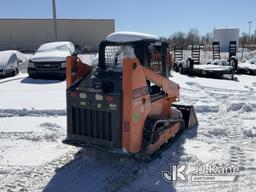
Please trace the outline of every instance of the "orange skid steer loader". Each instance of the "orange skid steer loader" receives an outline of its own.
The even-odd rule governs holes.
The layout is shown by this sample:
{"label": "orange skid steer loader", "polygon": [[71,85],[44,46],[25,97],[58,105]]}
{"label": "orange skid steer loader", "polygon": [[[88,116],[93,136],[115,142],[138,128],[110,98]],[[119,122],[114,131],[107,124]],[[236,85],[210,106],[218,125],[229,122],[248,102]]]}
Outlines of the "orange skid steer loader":
{"label": "orange skid steer loader", "polygon": [[63,141],[65,143],[77,146],[88,147],[105,150],[117,153],[139,156],[141,153],[143,157],[150,157],[154,154],[159,151],[160,147],[166,143],[176,135],[180,133],[186,128],[191,128],[198,124],[197,118],[194,112],[193,106],[178,105],[173,103],[179,100],[179,85],[169,80],[170,70],[169,59],[168,44],[160,41],[158,37],[147,34],[127,32],[116,32],[108,36],[99,46],[98,62],[97,66],[90,66],[81,62],[81,61],[76,55],[67,57],[67,69],[66,73],[67,81],[67,138]]}

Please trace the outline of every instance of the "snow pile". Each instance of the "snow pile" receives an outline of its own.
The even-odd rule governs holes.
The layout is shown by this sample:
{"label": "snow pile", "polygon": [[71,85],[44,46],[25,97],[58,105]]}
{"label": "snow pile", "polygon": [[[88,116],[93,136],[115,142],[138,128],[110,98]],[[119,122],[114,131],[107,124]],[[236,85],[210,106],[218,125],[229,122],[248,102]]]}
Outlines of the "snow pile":
{"label": "snow pile", "polygon": [[199,102],[196,102],[194,106],[197,112],[200,113],[211,113],[209,112],[217,113],[219,110],[219,106],[215,105],[217,104],[211,103],[207,103],[207,104],[201,101],[197,101]]}
{"label": "snow pile", "polygon": [[247,137],[256,137],[256,127],[252,127],[254,128],[248,130],[244,130],[243,134]]}
{"label": "snow pile", "polygon": [[79,54],[78,56],[81,60],[82,62],[86,64],[91,65],[93,64],[93,60],[94,60],[97,54],[90,54],[82,55],[84,54]]}
{"label": "snow pile", "polygon": [[18,60],[22,61],[20,62],[23,63],[25,62],[28,61],[28,59],[27,55],[20,52],[21,51],[13,50],[17,56]]}
{"label": "snow pile", "polygon": [[226,129],[224,128],[213,128],[208,131],[209,135],[210,135],[218,137],[223,137],[227,136]]}
{"label": "snow pile", "polygon": [[51,110],[44,110],[28,109],[22,108],[24,109],[0,109],[0,117],[8,117],[21,116],[19,117],[26,116],[59,116],[65,116],[66,114],[66,110],[62,109],[58,110],[53,109]]}
{"label": "snow pile", "polygon": [[17,133],[11,136],[14,137],[15,137],[19,139],[23,139],[29,141],[40,142],[38,141],[45,142],[58,142],[61,137],[64,138],[65,135],[62,129],[63,129],[62,127],[55,123],[45,122],[39,125],[40,128],[44,128],[40,131],[34,131],[24,132],[24,134],[21,134]]}
{"label": "snow pile", "polygon": [[229,103],[228,107],[228,111],[235,111],[246,112],[250,112],[256,109],[256,103],[251,103],[240,101],[233,101]]}
{"label": "snow pile", "polygon": [[245,70],[254,70],[255,72],[256,68],[256,60],[255,59],[251,59],[249,60],[245,60],[241,63],[238,64],[238,69]]}
{"label": "snow pile", "polygon": [[246,56],[244,58],[248,60],[253,59],[255,59],[256,61],[256,50],[252,51],[246,54]]}

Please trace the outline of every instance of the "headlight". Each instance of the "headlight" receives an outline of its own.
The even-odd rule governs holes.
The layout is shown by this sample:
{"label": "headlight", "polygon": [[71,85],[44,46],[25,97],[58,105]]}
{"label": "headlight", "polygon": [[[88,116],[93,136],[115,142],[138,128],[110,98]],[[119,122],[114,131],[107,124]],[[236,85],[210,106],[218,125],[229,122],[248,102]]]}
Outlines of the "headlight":
{"label": "headlight", "polygon": [[29,69],[30,68],[34,68],[35,67],[34,63],[30,62],[28,64]]}
{"label": "headlight", "polygon": [[66,66],[66,62],[62,62],[61,64],[61,68],[65,68]]}

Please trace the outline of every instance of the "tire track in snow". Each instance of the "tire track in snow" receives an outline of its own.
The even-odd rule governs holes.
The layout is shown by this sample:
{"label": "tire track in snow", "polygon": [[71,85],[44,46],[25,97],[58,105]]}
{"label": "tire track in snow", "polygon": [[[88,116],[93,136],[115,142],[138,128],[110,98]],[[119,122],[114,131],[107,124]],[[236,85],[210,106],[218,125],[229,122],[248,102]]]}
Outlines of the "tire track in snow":
{"label": "tire track in snow", "polygon": [[[215,112],[210,116],[215,117],[209,120],[210,121],[215,120],[215,125],[221,125],[225,126],[225,131],[226,135],[224,135],[225,138],[223,139],[223,134],[218,142],[227,153],[228,157],[228,165],[238,166],[240,168],[241,178],[237,182],[227,183],[188,183],[184,185],[180,184],[177,187],[178,191],[221,191],[221,192],[228,191],[244,191],[244,189],[252,188],[255,183],[255,172],[249,176],[248,174],[243,174],[246,170],[247,163],[246,155],[246,151],[242,145],[241,147],[241,142],[244,138],[243,137],[242,124],[242,120],[239,116],[240,112],[244,110],[247,111],[255,110],[256,108],[253,104],[253,102],[255,99],[255,92],[254,88],[251,88],[247,91],[237,91],[214,88],[200,86],[198,83],[190,83],[191,89],[184,89],[189,92],[197,90],[196,91],[200,92],[200,97],[192,98],[192,102],[194,98],[194,104],[197,104],[198,99],[203,99],[204,101],[208,101],[208,103],[215,103],[218,107],[218,111],[198,111],[202,113],[206,112]],[[238,101],[242,102],[235,105],[232,101]],[[186,97],[185,100],[187,99],[191,102],[191,98]],[[255,82],[251,85],[256,86]],[[208,125],[211,123],[207,121]],[[249,190],[254,192],[255,190]],[[209,126],[212,127],[214,124]],[[197,110],[197,107],[194,108]]]}
{"label": "tire track in snow", "polygon": [[[234,109],[231,102],[231,107],[229,107],[231,115],[231,119],[234,121],[231,124],[233,125],[230,130],[230,132],[227,136],[231,139],[229,141],[231,145],[229,149],[230,160],[229,164],[234,166],[239,167],[240,171],[243,175],[240,179],[244,179],[238,183],[234,183],[231,187],[232,191],[241,191],[239,190],[244,188],[240,187],[249,184],[251,187],[254,182],[255,185],[255,181],[253,182],[251,177],[248,177],[248,174],[243,174],[244,172],[243,171],[247,169],[248,161],[247,163],[246,155],[246,151],[244,147],[241,143],[243,140],[242,122],[241,117],[239,118],[240,109],[241,110],[248,110],[248,104],[244,103],[241,105],[239,110],[234,110]],[[242,100],[250,103],[250,102],[254,100],[253,95],[255,95],[254,91],[255,90],[251,89],[249,91],[245,92],[241,92],[238,94],[236,94],[232,97],[228,99],[233,100]],[[255,175],[254,174],[254,178],[255,180]],[[225,101],[224,99],[223,104]]]}
{"label": "tire track in snow", "polygon": [[43,110],[31,109],[0,109],[0,118],[9,117],[13,117],[17,116],[21,117],[28,116],[34,116],[38,117],[45,116],[66,116],[66,110],[64,109],[47,109]]}
{"label": "tire track in snow", "polygon": [[[68,167],[69,162],[73,160],[77,151],[78,150],[74,148],[66,154],[52,161],[41,166],[35,167],[29,167],[31,166],[23,167],[9,167],[10,170],[6,170],[7,174],[3,174],[2,178],[0,173],[0,177],[1,179],[0,182],[0,189],[4,191],[17,192],[24,191],[22,192],[31,191],[42,191],[51,178],[54,174],[56,172],[63,168],[64,165]],[[11,169],[12,174],[8,174]],[[75,160],[79,158],[77,155]],[[1,171],[1,166],[0,169]]]}
{"label": "tire track in snow", "polygon": [[[216,93],[209,91],[208,93],[212,96],[217,99],[219,99],[221,103],[222,105],[226,105],[226,111],[224,111],[223,115],[228,115],[229,117],[228,122],[231,126],[230,125],[227,134],[228,138],[230,139],[229,142],[230,145],[228,153],[229,153],[229,164],[234,166],[239,167],[240,171],[242,171],[246,169],[247,162],[245,153],[246,153],[245,149],[241,146],[241,142],[244,138],[243,137],[242,125],[242,121],[239,117],[240,110],[247,110],[248,103],[242,103],[239,108],[239,110],[238,110],[232,106],[232,100],[244,100],[240,102],[244,102],[245,101],[250,103],[250,102],[254,100],[254,96],[255,94],[254,89],[249,89],[249,91],[245,91],[239,92],[228,98],[220,99]],[[216,91],[216,88],[211,90]]]}

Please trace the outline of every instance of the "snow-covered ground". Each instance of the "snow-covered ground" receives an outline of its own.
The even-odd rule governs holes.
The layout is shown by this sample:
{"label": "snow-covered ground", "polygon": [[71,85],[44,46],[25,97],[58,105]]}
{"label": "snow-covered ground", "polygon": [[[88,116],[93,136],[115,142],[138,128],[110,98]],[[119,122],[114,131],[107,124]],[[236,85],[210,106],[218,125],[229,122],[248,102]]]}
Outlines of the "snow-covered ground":
{"label": "snow-covered ground", "polygon": [[206,163],[209,161],[215,161],[221,164],[232,165],[240,168],[240,177],[237,182],[209,183],[177,183],[176,188],[177,191],[256,191],[256,184],[255,180],[256,174],[256,164],[255,160],[256,154],[256,144],[255,140],[256,136],[256,76],[238,75],[238,81],[234,81],[194,78],[183,76],[178,74],[174,74],[174,78],[181,86],[182,100],[195,106],[200,124],[197,130],[197,136],[192,139],[187,139],[183,145],[184,153],[190,157],[188,162],[189,167],[193,167],[198,163]]}
{"label": "snow-covered ground", "polygon": [[[171,79],[181,85],[181,102],[194,105],[200,124],[198,128],[186,131],[183,135],[174,141],[171,146],[162,153],[161,157],[149,163],[142,162],[132,159],[111,155],[107,153],[77,148],[62,144],[66,131],[65,81],[35,80],[28,78],[26,74],[20,74],[15,77],[0,80],[0,191],[38,191],[51,192],[114,191],[160,191],[203,191],[219,191],[223,192],[232,191],[256,191],[256,80],[256,76],[238,75],[238,81],[223,80],[184,76],[173,72]],[[239,178],[237,182],[184,182],[168,183],[162,179],[161,172],[169,169],[170,163],[184,163],[188,165],[189,173],[197,163],[206,163],[210,161],[236,166],[240,168]]]}

